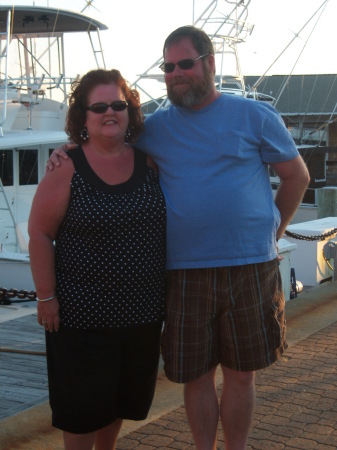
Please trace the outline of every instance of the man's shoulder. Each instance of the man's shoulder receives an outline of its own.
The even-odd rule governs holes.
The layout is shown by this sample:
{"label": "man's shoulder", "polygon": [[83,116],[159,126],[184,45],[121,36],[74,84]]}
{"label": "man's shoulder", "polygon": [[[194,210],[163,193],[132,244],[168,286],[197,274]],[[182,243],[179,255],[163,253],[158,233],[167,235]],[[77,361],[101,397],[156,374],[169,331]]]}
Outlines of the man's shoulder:
{"label": "man's shoulder", "polygon": [[145,120],[147,122],[152,122],[161,120],[169,114],[169,110],[172,109],[172,106],[168,107],[170,108],[160,108],[153,113],[148,115]]}
{"label": "man's shoulder", "polygon": [[234,107],[251,109],[252,110],[271,111],[276,112],[275,108],[270,104],[268,102],[256,100],[257,99],[248,98],[242,95],[223,94],[222,99],[228,104]]}

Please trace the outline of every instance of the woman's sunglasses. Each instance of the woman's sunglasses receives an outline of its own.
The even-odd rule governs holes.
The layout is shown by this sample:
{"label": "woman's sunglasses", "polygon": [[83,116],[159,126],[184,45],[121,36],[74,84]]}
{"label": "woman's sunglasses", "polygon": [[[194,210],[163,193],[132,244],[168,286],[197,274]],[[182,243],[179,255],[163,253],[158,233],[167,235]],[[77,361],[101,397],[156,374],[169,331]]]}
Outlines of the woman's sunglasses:
{"label": "woman's sunglasses", "polygon": [[174,70],[176,65],[178,65],[180,69],[184,70],[188,70],[192,68],[194,65],[196,61],[203,58],[208,55],[210,54],[206,53],[193,59],[185,59],[181,60],[176,63],[169,62],[167,63],[163,62],[159,67],[163,72],[168,73],[172,73]]}
{"label": "woman's sunglasses", "polygon": [[106,113],[105,112],[109,109],[107,108],[111,107],[113,111],[117,111],[118,112],[123,111],[127,108],[128,104],[126,101],[115,101],[110,104],[102,103],[95,103],[87,107],[86,109],[98,114]]}

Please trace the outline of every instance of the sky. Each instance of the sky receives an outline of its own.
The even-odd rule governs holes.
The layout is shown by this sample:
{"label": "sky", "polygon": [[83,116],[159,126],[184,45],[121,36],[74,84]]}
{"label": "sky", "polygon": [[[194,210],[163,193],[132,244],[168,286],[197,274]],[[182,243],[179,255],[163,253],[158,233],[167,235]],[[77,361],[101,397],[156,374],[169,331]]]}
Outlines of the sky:
{"label": "sky", "polygon": [[[245,41],[237,46],[242,75],[282,74],[337,73],[336,34],[337,0],[249,0],[243,0],[249,4],[247,22],[255,27]],[[84,14],[92,16],[108,26],[109,30],[101,32],[101,36],[107,68],[117,68],[132,83],[156,61],[161,57],[163,43],[167,35],[176,28],[193,22],[193,17],[198,18],[205,8],[211,4],[210,0],[93,0],[92,5],[84,10]],[[94,67],[94,61],[83,47],[83,36],[78,38],[73,35],[68,41],[66,65],[69,77],[77,73],[82,74]],[[30,0],[12,1],[0,0],[0,4],[25,4],[55,7],[81,12],[86,6],[86,0]],[[326,5],[317,24],[318,14],[300,34],[294,39],[304,25],[321,5]],[[219,0],[218,4],[222,11],[229,11],[233,8],[234,0]],[[281,58],[274,62],[292,40],[295,40]]]}

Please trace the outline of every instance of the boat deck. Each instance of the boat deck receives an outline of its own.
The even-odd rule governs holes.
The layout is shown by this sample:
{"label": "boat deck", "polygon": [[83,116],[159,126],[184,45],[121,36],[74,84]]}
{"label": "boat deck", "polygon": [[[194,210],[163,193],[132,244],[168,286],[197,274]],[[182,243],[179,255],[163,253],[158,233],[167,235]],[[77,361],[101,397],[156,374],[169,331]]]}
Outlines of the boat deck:
{"label": "boat deck", "polygon": [[[20,305],[16,306],[13,302],[10,306],[0,306],[0,399],[0,420],[18,413],[47,400],[48,398],[48,390],[47,373],[45,353],[44,330],[37,324],[36,303],[31,301],[32,305]],[[17,316],[21,314],[21,318]]]}

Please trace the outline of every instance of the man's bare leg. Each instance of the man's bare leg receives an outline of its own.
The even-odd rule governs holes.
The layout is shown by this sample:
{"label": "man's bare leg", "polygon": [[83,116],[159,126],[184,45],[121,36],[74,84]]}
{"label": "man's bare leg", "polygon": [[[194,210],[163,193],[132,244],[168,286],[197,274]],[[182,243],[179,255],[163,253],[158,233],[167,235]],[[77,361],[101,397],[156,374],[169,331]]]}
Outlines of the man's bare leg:
{"label": "man's bare leg", "polygon": [[184,391],[185,409],[197,450],[216,450],[217,431],[219,416],[219,405],[216,391],[215,378],[216,367],[209,372],[196,380],[185,384]]}
{"label": "man's bare leg", "polygon": [[229,369],[222,366],[224,381],[220,404],[220,415],[224,433],[226,450],[246,450],[249,431],[253,416],[255,397],[255,372],[240,372]]}

